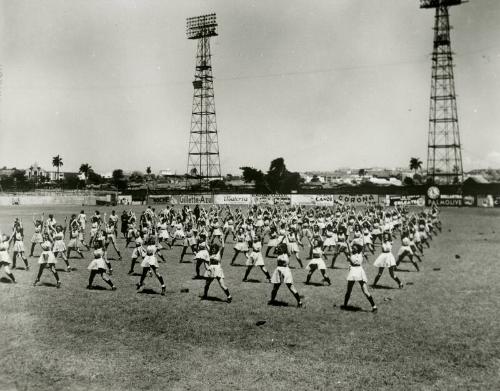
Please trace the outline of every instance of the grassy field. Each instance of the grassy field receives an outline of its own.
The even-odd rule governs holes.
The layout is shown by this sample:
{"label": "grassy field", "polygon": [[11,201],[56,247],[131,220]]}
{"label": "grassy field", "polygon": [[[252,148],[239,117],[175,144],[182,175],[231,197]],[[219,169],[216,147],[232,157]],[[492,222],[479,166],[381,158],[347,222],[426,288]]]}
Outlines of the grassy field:
{"label": "grassy field", "polygon": [[[379,282],[385,287],[371,291],[379,308],[376,314],[369,312],[369,304],[356,285],[351,298],[354,311],[340,310],[346,285],[347,264],[342,260],[337,261],[339,269],[329,270],[332,286],[304,285],[306,271],[293,269],[297,288],[305,298],[305,307],[298,309],[291,294],[283,286],[277,298],[290,306],[267,306],[271,287],[258,269],[250,275],[254,282],[241,283],[245,268],[228,266],[233,246],[227,245],[223,263],[226,280],[234,299],[231,304],[225,303],[223,293],[215,283],[211,288],[212,300],[202,301],[203,281],[193,280],[194,264],[178,262],[181,246],[167,252],[168,263],[159,266],[167,282],[167,295],[161,297],[158,281],[148,278],[146,293],[136,293],[135,286],[138,276],[127,276],[131,250],[124,252],[124,261],[113,261],[115,292],[105,289],[105,283],[96,279],[103,289],[87,291],[89,253],[84,260],[72,259],[71,264],[78,269],[71,273],[61,272],[62,288],[57,290],[51,273],[44,274],[41,286],[31,287],[37,270],[36,259],[31,258],[31,271],[16,270],[17,285],[11,284],[2,274],[0,282],[0,389],[101,390],[146,389],[182,390],[227,389],[263,390],[360,389],[449,389],[500,389],[500,210],[443,209],[444,232],[434,240],[418,274],[409,263],[403,266],[407,271],[398,273],[405,283],[403,291],[385,274]],[[5,232],[16,215],[22,217],[27,227],[26,245],[31,237],[31,213],[39,208],[21,207],[0,208],[0,229]],[[81,207],[51,208],[60,221],[63,214],[78,213]],[[376,274],[372,259],[365,269],[371,282]],[[267,264],[272,273],[276,262],[268,258]],[[319,275],[315,274],[312,281],[320,283]],[[61,259],[57,268],[64,270]],[[241,255],[239,265],[245,264]]]}

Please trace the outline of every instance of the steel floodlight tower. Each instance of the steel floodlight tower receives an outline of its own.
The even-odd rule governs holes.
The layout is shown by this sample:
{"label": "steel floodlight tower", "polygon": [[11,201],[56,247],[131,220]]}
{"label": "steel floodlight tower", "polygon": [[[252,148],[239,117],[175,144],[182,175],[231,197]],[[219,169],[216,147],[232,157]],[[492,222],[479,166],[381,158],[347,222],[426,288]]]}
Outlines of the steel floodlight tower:
{"label": "steel floodlight tower", "polygon": [[197,47],[195,74],[193,85],[194,90],[193,97],[187,171],[188,176],[199,178],[200,185],[206,184],[212,179],[220,179],[221,175],[216,117],[211,59],[210,38],[217,35],[216,14],[209,14],[187,19],[186,33],[188,39],[198,40]]}
{"label": "steel floodlight tower", "polygon": [[420,8],[435,8],[434,40],[432,56],[432,70],[427,159],[427,175],[435,184],[457,184],[463,182],[463,170],[454,80],[453,65],[453,54],[451,50],[449,15],[449,7],[466,2],[462,0],[420,0]]}

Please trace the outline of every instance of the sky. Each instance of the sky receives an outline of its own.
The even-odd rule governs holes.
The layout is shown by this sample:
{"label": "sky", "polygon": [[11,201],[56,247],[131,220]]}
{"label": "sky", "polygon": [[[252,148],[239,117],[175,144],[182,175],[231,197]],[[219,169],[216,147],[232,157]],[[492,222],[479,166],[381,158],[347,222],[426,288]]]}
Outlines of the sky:
{"label": "sky", "polygon": [[[214,86],[222,173],[240,174],[239,166],[253,166],[267,171],[270,160],[281,156],[292,171],[331,170],[341,167],[407,166],[411,156],[426,161],[434,11],[420,9],[418,0],[70,0],[0,0],[0,62],[2,69],[0,108],[0,166],[27,168],[35,162],[50,170],[53,155],[63,157],[63,170],[77,171],[82,163],[88,163],[98,172],[104,173],[120,167],[126,171],[170,169],[180,174],[186,171],[193,88],[196,43],[185,36],[185,18],[216,12],[220,35],[212,39]],[[500,0],[473,0],[450,9],[458,110],[464,169],[500,167]]]}

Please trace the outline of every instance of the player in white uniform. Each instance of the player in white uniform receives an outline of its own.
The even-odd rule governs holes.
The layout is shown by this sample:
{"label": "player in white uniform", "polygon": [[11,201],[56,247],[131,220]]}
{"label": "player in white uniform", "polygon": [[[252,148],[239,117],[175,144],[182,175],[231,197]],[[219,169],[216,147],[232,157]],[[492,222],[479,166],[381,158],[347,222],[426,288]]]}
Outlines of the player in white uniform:
{"label": "player in white uniform", "polygon": [[53,249],[52,250],[56,258],[60,256],[60,258],[61,256],[66,264],[67,270],[69,273],[71,270],[68,259],[66,254],[67,248],[64,242],[64,238],[63,227],[59,225],[57,226],[56,227],[56,232],[53,237],[54,241]]}
{"label": "player in white uniform", "polygon": [[89,265],[88,269],[90,273],[87,289],[93,289],[93,281],[96,275],[100,275],[103,280],[110,286],[112,290],[116,290],[116,288],[107,272],[107,266],[106,262],[104,258],[104,250],[98,244],[92,254],[94,258]]}
{"label": "player in white uniform", "polygon": [[82,236],[81,235],[81,228],[80,224],[77,219],[75,214],[73,214],[70,219],[69,226],[69,232],[70,240],[67,246],[67,251],[66,256],[69,260],[71,253],[71,251],[75,251],[79,254],[82,259],[84,256],[80,249],[80,245]]}
{"label": "player in white uniform", "polygon": [[256,266],[260,267],[260,268],[265,275],[268,282],[271,282],[271,277],[265,265],[263,257],[261,252],[262,250],[262,239],[257,235],[250,244],[249,248],[249,252],[246,254],[247,258],[246,264],[247,268],[243,280],[244,283],[247,279],[253,267]]}
{"label": "player in white uniform", "polygon": [[303,303],[297,290],[293,284],[293,279],[291,271],[289,267],[289,259],[287,253],[287,245],[283,243],[278,246],[277,250],[278,254],[277,261],[277,267],[274,272],[271,279],[271,283],[273,284],[270,301],[267,303],[270,305],[276,305],[276,296],[279,289],[282,283],[284,283],[296,299],[298,307],[302,307]]}
{"label": "player in white uniform", "polygon": [[35,219],[35,216],[33,216],[34,229],[34,233],[31,240],[31,246],[30,255],[28,256],[32,257],[34,252],[35,247],[38,243],[40,247],[43,242],[42,232],[43,230],[43,221],[44,219],[42,214],[42,219]]}
{"label": "player in white uniform", "polygon": [[319,270],[323,277],[323,281],[330,285],[331,285],[331,281],[326,272],[326,265],[323,258],[327,259],[326,258],[323,253],[322,249],[324,245],[322,241],[317,239],[313,239],[311,243],[310,260],[306,266],[306,270],[308,270],[308,274],[306,278],[306,284],[309,284],[312,276],[315,271]]}
{"label": "player in white uniform", "polygon": [[23,241],[24,237],[24,233],[22,225],[19,221],[16,225],[15,223],[13,234],[10,240],[13,244],[12,268],[16,270],[16,260],[18,255],[21,257],[25,265],[25,270],[28,271],[29,267],[28,261],[25,255],[25,249]]}
{"label": "player in white uniform", "polygon": [[220,247],[216,243],[211,246],[210,251],[210,255],[209,262],[205,263],[206,270],[205,274],[206,284],[205,282],[204,293],[201,299],[208,299],[208,294],[209,288],[214,279],[218,280],[219,285],[226,295],[227,297],[227,303],[231,303],[232,297],[227,287],[224,282],[224,274],[221,266]]}
{"label": "player in white uniform", "polygon": [[379,280],[382,275],[385,268],[389,270],[390,277],[398,284],[399,288],[403,288],[403,284],[399,278],[395,276],[394,272],[396,268],[396,262],[394,257],[392,253],[392,245],[391,238],[389,234],[384,234],[382,244],[382,252],[377,258],[374,263],[374,267],[378,267],[378,273],[372,285],[374,287],[376,287]]}
{"label": "player in white uniform", "polygon": [[352,249],[351,255],[349,259],[350,266],[349,271],[347,277],[347,288],[342,309],[347,309],[352,289],[356,281],[360,284],[363,293],[370,303],[372,307],[372,311],[376,313],[377,308],[371,295],[368,290],[367,284],[367,279],[366,274],[362,266],[363,258],[362,250],[362,246],[355,244]]}
{"label": "player in white uniform", "polygon": [[128,273],[130,275],[134,274],[134,267],[139,258],[140,258],[144,259],[146,255],[146,250],[143,245],[143,241],[140,237],[135,240],[135,247],[132,253],[131,260],[131,264],[130,269]]}
{"label": "player in white uniform", "polygon": [[142,268],[142,272],[139,283],[136,283],[137,289],[140,293],[144,287],[144,281],[149,271],[151,270],[157,278],[161,285],[161,295],[165,295],[166,289],[165,283],[163,278],[158,269],[159,265],[156,256],[157,248],[154,239],[150,239],[150,240],[146,248],[146,255],[143,260],[141,264]]}
{"label": "player in white uniform", "polygon": [[38,261],[39,267],[38,273],[33,285],[34,287],[40,281],[42,274],[45,269],[49,269],[55,277],[56,281],[56,287],[60,289],[61,283],[55,266],[57,261],[52,250],[52,245],[50,241],[46,241],[42,243],[42,252],[40,256]]}
{"label": "player in white uniform", "polygon": [[9,278],[10,278],[13,283],[17,283],[11,269],[12,262],[8,253],[9,243],[9,237],[3,234],[0,234],[0,270],[3,266],[5,272]]}
{"label": "player in white uniform", "polygon": [[195,279],[202,279],[203,277],[200,272],[200,269],[203,264],[205,264],[209,263],[210,259],[210,255],[208,249],[207,244],[204,238],[204,236],[202,236],[201,240],[197,247],[198,247],[198,251],[196,251],[194,258],[196,274],[194,278]]}

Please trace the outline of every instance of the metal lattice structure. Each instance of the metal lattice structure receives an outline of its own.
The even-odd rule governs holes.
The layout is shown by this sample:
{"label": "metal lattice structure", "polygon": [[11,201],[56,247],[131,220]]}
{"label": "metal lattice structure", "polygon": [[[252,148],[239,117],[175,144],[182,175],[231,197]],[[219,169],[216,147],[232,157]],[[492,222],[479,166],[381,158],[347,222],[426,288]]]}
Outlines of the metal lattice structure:
{"label": "metal lattice structure", "polygon": [[197,47],[195,73],[193,84],[194,91],[193,96],[191,124],[188,155],[187,174],[192,177],[199,178],[200,184],[205,184],[212,179],[220,179],[221,175],[216,117],[210,47],[210,38],[217,35],[216,14],[210,14],[187,19],[187,38],[193,40],[197,40]]}
{"label": "metal lattice structure", "polygon": [[463,0],[421,0],[420,8],[435,8],[434,41],[432,56],[432,71],[430,105],[427,164],[427,175],[435,184],[455,184],[463,182],[463,170],[456,99],[453,66],[453,54],[451,50],[449,15],[449,7],[461,4]]}

